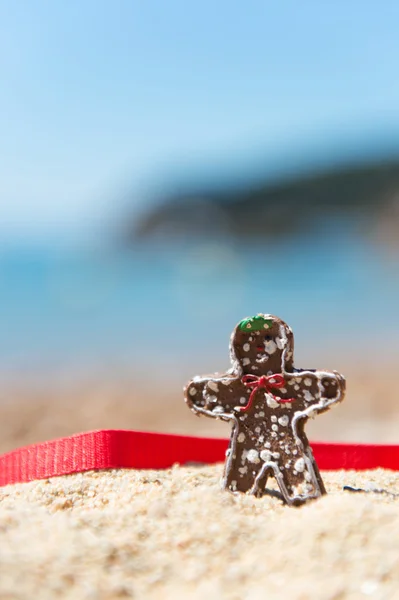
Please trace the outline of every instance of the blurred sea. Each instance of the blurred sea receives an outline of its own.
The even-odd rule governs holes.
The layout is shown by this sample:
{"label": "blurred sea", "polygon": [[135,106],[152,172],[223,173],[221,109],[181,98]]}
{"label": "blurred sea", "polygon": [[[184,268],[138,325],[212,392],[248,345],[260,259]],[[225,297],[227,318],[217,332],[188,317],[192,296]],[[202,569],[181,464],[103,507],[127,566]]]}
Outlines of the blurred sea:
{"label": "blurred sea", "polygon": [[308,349],[315,339],[325,352],[340,350],[354,359],[359,354],[373,361],[377,353],[379,360],[393,352],[399,330],[398,306],[399,282],[394,265],[376,248],[341,225],[336,229],[330,224],[308,238],[276,239],[261,245],[223,240],[202,240],[174,246],[142,246],[128,252],[100,251],[85,248],[25,247],[3,249],[0,255],[0,371],[12,373],[27,373],[51,369],[99,367],[116,369],[128,367],[167,369],[182,361],[196,362],[211,357],[225,357],[227,366],[227,338],[237,320],[260,311],[280,315],[295,329],[297,347],[301,348],[301,358],[317,357],[318,351]]}

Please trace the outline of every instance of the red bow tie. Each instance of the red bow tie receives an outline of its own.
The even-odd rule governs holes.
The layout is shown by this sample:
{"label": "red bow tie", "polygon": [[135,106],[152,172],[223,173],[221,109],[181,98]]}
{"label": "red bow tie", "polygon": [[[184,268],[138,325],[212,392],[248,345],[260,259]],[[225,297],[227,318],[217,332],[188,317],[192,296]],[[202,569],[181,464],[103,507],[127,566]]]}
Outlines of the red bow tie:
{"label": "red bow tie", "polygon": [[252,405],[256,393],[261,387],[263,389],[273,396],[274,400],[280,403],[290,403],[295,399],[291,398],[285,399],[277,397],[272,393],[272,388],[281,388],[287,383],[281,374],[275,374],[268,376],[259,376],[249,374],[244,376],[240,379],[246,387],[253,388],[250,395],[248,403],[244,406],[235,407],[238,412],[247,412]]}

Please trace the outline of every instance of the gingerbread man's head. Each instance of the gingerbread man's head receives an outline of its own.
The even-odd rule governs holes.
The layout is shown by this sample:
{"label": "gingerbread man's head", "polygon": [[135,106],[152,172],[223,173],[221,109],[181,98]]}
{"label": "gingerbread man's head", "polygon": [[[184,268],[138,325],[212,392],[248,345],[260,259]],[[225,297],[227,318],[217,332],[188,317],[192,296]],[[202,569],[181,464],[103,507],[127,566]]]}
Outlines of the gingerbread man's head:
{"label": "gingerbread man's head", "polygon": [[267,314],[259,314],[253,317],[244,319],[236,326],[231,338],[230,351],[235,371],[243,374],[264,375],[269,375],[277,373],[291,372],[293,368],[293,333],[289,326],[278,317]]}

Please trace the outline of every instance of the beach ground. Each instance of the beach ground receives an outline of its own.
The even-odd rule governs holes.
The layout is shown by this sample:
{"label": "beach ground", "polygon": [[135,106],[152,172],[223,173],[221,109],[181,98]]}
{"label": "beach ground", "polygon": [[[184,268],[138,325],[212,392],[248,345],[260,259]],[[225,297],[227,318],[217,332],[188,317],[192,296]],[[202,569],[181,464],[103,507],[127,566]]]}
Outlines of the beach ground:
{"label": "beach ground", "polygon": [[[299,508],[288,508],[275,498],[267,496],[260,499],[240,494],[236,496],[221,490],[219,484],[222,464],[204,467],[176,467],[162,471],[117,470],[80,474],[0,488],[0,599],[5,600],[52,600],[56,598],[76,600],[112,600],[116,598],[145,598],[151,600],[208,599],[255,600],[288,598],[292,600],[396,599],[399,587],[399,481],[396,473],[382,470],[363,472],[323,472],[329,495]],[[343,490],[344,484],[369,491],[355,493]]]}

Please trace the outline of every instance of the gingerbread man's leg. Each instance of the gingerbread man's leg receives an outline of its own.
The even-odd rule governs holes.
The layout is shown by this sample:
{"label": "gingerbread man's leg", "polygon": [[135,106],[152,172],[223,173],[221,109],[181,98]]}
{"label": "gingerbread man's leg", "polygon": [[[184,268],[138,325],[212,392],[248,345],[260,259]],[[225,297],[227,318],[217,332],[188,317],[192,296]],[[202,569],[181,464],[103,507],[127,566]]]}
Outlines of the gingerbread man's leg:
{"label": "gingerbread man's leg", "polygon": [[263,464],[256,477],[251,493],[255,495],[261,495],[264,490],[264,479],[269,473],[273,473],[285,503],[289,505],[299,505],[311,499],[315,499],[326,493],[319,474],[315,472],[313,458],[304,453],[302,456],[298,455],[292,469],[285,469],[283,473],[280,469],[278,463],[274,461],[268,461]]}
{"label": "gingerbread man's leg", "polygon": [[[245,434],[240,428],[239,424],[236,422],[233,428],[230,444],[226,454],[226,460],[224,474],[222,483],[222,487],[233,492],[249,492],[253,488],[254,482],[257,478],[263,466],[263,462],[260,458],[258,451],[251,447],[254,444],[248,443],[248,439]],[[261,485],[265,485],[267,478],[267,474],[265,473]],[[259,483],[259,495],[261,492],[262,487]]]}
{"label": "gingerbread man's leg", "polygon": [[320,497],[326,493],[323,483],[321,480],[320,473],[314,469],[314,459],[306,450],[301,454],[297,453],[295,462],[291,469],[285,469],[284,476],[277,480],[281,491],[288,505],[299,505],[311,499],[315,499]]}

